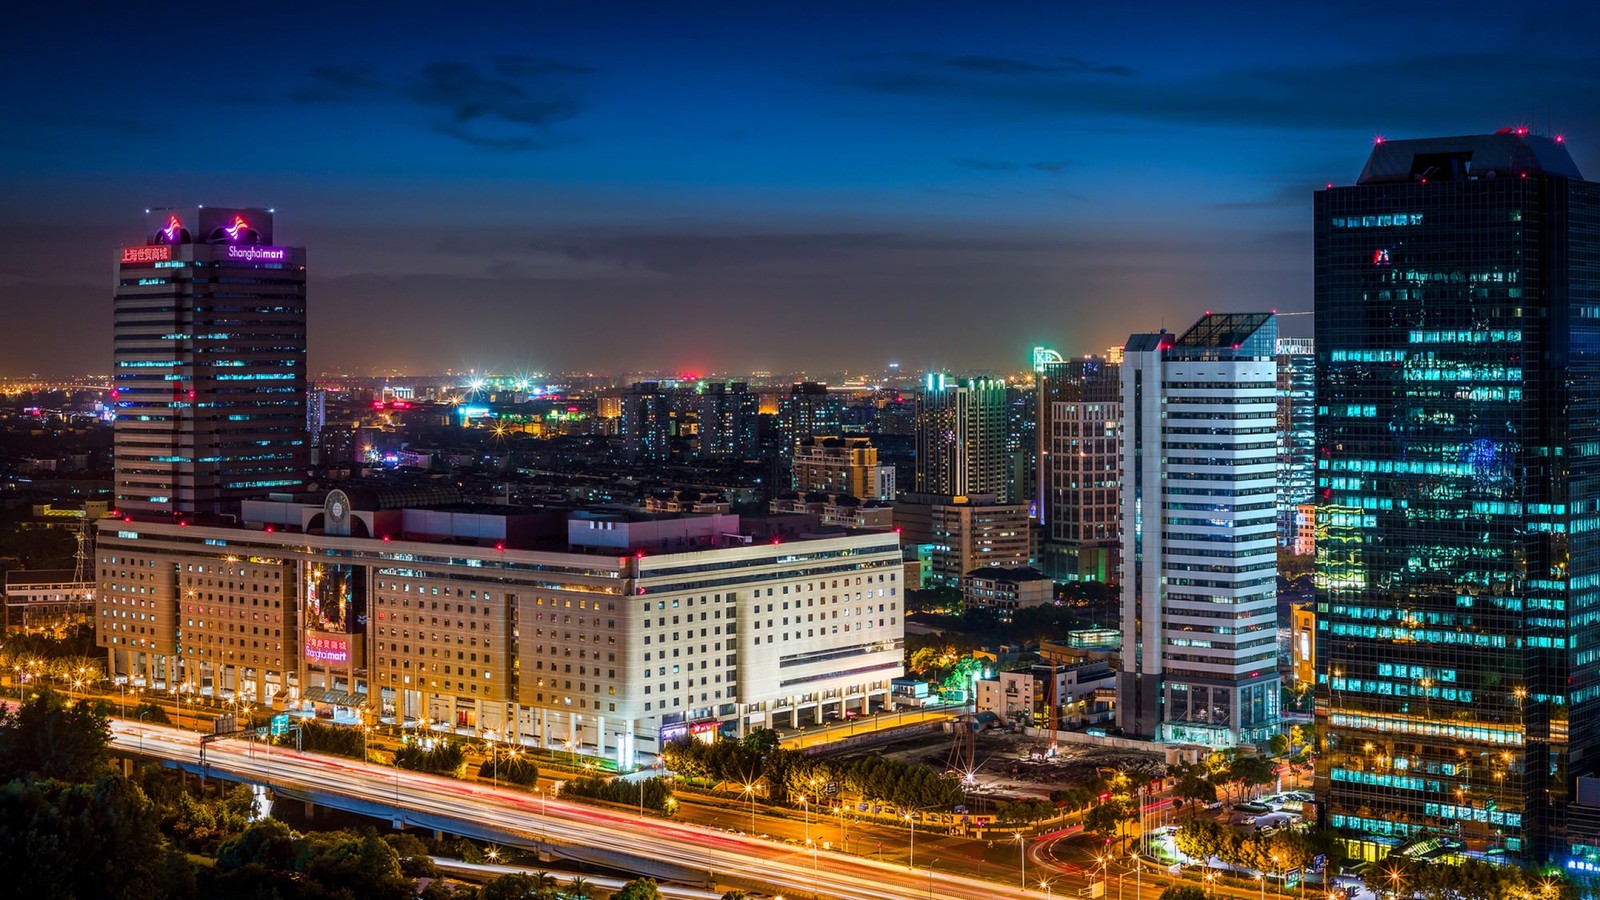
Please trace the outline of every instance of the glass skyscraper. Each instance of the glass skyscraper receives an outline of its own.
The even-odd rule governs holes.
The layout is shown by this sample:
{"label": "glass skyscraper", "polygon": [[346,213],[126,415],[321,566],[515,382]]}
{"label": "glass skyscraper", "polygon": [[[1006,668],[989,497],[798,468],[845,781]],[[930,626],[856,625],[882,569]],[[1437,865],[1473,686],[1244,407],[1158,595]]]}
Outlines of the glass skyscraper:
{"label": "glass skyscraper", "polygon": [[1594,773],[1600,669],[1600,392],[1600,188],[1583,180],[1560,140],[1507,129],[1494,135],[1378,142],[1356,184],[1319,191],[1315,200],[1316,466],[1317,504],[1318,717],[1326,740],[1317,775],[1327,823],[1391,845],[1426,837],[1457,839],[1469,849],[1533,859],[1557,858],[1574,776]]}
{"label": "glass skyscraper", "polygon": [[1277,343],[1278,503],[1278,536],[1280,545],[1294,547],[1297,530],[1297,512],[1301,505],[1309,503],[1313,497],[1315,380],[1314,343],[1311,338],[1279,338]]}
{"label": "glass skyscraper", "polygon": [[162,210],[155,215],[144,243],[119,249],[114,307],[115,499],[120,511],[148,516],[237,513],[241,499],[302,487],[308,462],[306,350],[306,248],[273,245],[273,215],[269,210],[204,207],[191,211]]}

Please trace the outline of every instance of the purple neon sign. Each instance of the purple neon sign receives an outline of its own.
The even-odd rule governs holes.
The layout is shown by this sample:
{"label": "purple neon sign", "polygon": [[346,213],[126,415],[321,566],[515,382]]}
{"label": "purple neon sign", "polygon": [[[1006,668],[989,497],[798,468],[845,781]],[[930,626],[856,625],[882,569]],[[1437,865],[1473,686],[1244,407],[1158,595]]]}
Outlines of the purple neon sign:
{"label": "purple neon sign", "polygon": [[260,261],[284,261],[287,256],[286,248],[278,247],[244,246],[229,244],[226,248],[226,254],[228,259],[253,262]]}

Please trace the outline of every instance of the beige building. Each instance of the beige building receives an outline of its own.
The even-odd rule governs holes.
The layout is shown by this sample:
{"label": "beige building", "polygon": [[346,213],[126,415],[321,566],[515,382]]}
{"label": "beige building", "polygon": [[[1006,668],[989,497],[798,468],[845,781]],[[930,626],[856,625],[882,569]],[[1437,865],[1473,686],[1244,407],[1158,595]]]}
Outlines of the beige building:
{"label": "beige building", "polygon": [[902,530],[902,542],[909,546],[927,546],[929,559],[928,576],[929,584],[961,588],[965,575],[974,569],[988,566],[1025,567],[1029,565],[1031,548],[1027,504],[1000,503],[988,495],[959,496],[908,494],[894,508],[895,525]]}
{"label": "beige building", "polygon": [[893,500],[895,495],[894,471],[892,466],[879,465],[878,452],[866,437],[817,436],[800,438],[796,442],[792,466],[794,490],[802,494],[812,493],[851,496],[862,499]]}
{"label": "beige building", "polygon": [[98,551],[97,635],[114,674],[151,686],[353,720],[419,721],[539,746],[569,748],[631,765],[695,724],[741,732],[751,726],[787,725],[886,706],[892,679],[903,674],[901,551],[892,531],[772,536],[729,515],[651,517],[635,512],[516,513],[479,507],[398,509],[381,497],[335,490],[320,504],[247,502],[245,527],[116,522],[102,526]]}

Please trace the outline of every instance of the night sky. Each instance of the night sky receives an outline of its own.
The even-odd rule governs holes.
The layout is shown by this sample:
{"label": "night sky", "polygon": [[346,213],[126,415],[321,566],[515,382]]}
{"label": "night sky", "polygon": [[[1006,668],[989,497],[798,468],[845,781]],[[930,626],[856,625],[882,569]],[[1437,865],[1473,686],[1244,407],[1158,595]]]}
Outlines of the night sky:
{"label": "night sky", "polygon": [[[309,246],[312,371],[794,370],[1020,367],[1034,343],[1077,354],[1120,343],[1130,331],[1185,327],[1204,310],[1310,309],[1312,191],[1356,177],[1373,139],[1486,132],[1514,124],[1565,136],[1581,170],[1600,179],[1600,7],[1589,3],[1305,4],[857,2],[846,4],[259,3],[86,5],[40,4],[9,12],[0,54],[7,105],[0,141],[1,374],[109,371],[113,247],[141,240],[146,206],[276,206],[278,242]],[[1309,316],[1283,320],[1285,334],[1309,334]]]}

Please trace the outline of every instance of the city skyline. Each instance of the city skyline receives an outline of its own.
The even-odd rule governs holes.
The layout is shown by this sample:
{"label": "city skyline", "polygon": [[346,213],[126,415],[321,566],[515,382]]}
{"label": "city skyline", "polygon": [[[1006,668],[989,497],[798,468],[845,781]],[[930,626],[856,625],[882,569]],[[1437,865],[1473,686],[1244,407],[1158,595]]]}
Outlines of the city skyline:
{"label": "city skyline", "polygon": [[[1138,11],[953,11],[814,7],[806,18],[766,9],[631,10],[624,25],[601,26],[574,13],[483,7],[441,23],[404,12],[284,7],[303,27],[291,46],[227,8],[188,25],[196,46],[226,34],[228,59],[202,54],[179,67],[177,94],[149,89],[160,55],[140,63],[127,48],[157,42],[159,21],[88,17],[69,45],[26,45],[0,63],[18,93],[18,128],[0,147],[15,184],[0,246],[0,295],[21,334],[6,369],[51,374],[103,370],[110,358],[110,248],[137,240],[145,207],[202,203],[274,206],[285,241],[309,247],[310,371],[651,369],[738,371],[862,367],[894,360],[911,369],[1010,369],[1036,344],[1093,353],[1154,322],[1176,328],[1208,308],[1309,310],[1311,294],[1310,196],[1327,182],[1348,183],[1376,136],[1485,133],[1510,124],[1567,134],[1579,167],[1597,165],[1584,118],[1600,95],[1581,37],[1597,14],[1581,6],[1541,9],[1490,34],[1469,11],[1388,13],[1382,32],[1356,12],[1266,9],[1229,20],[1175,5]],[[824,341],[781,340],[801,320]]]}

